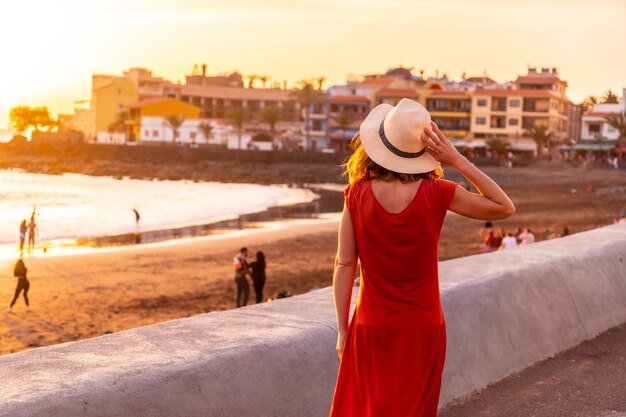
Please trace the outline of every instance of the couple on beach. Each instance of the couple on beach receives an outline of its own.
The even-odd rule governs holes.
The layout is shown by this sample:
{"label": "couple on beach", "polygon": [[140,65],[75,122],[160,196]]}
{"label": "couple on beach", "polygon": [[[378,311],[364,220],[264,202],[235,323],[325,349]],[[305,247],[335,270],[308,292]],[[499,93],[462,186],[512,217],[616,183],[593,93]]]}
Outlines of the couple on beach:
{"label": "couple on beach", "polygon": [[236,307],[246,306],[248,301],[250,291],[249,284],[247,277],[250,276],[253,282],[256,295],[256,303],[262,302],[263,298],[262,293],[266,277],[265,273],[266,265],[264,254],[261,250],[256,253],[256,261],[249,263],[247,262],[248,250],[246,247],[240,249],[239,254],[234,259],[234,280],[236,284],[236,293],[235,297]]}
{"label": "couple on beach", "polygon": [[28,252],[31,256],[34,250],[36,233],[38,233],[38,229],[35,221],[36,209],[34,207],[31,215],[30,222],[26,223],[28,222],[24,218],[20,224],[19,231],[20,241],[19,246],[20,256],[22,256],[27,232],[28,234]]}

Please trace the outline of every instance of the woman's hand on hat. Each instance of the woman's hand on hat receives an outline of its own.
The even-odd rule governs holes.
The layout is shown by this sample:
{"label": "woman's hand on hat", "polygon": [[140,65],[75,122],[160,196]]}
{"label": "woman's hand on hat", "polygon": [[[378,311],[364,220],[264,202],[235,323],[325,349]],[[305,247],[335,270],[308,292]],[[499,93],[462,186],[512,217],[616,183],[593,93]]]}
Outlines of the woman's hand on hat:
{"label": "woman's hand on hat", "polygon": [[454,167],[461,163],[464,158],[452,144],[448,138],[444,135],[435,123],[431,121],[431,128],[426,128],[422,136],[422,139],[427,145],[426,151],[438,161],[445,165]]}

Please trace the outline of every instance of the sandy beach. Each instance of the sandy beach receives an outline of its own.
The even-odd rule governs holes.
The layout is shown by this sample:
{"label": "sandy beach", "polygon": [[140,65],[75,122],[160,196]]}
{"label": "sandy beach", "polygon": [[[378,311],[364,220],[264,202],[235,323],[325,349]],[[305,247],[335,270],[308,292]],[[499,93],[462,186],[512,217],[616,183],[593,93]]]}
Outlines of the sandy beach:
{"label": "sandy beach", "polygon": [[[297,220],[269,223],[258,229],[240,231],[230,234],[113,249],[104,249],[88,254],[65,256],[41,256],[26,259],[31,287],[29,294],[33,311],[27,314],[21,297],[11,314],[2,311],[0,318],[0,355],[29,348],[82,339],[167,320],[231,308],[235,305],[231,260],[241,246],[248,246],[252,255],[259,249],[265,252],[268,262],[265,299],[284,289],[298,294],[331,284],[338,220],[336,215],[319,220]],[[626,187],[623,172],[600,169],[583,170],[564,166],[537,166],[526,168],[485,168],[486,172],[498,181],[516,204],[517,212],[511,219],[494,225],[508,230],[520,227],[531,227],[540,241],[566,227],[573,233],[611,224],[626,207]],[[440,243],[440,260],[478,254],[481,241],[480,233],[483,223],[451,214],[446,219]],[[13,295],[15,280],[11,275],[13,261],[0,261],[0,300],[7,306]],[[460,178],[450,170],[447,176],[455,181]],[[594,191],[586,191],[590,183]]]}

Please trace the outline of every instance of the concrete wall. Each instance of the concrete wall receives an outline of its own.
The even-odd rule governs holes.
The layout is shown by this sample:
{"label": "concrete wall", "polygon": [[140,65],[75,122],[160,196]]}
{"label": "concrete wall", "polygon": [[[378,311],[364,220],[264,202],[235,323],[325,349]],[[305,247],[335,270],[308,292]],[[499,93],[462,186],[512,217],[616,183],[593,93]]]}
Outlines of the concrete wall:
{"label": "concrete wall", "polygon": [[[256,416],[323,416],[328,412],[338,365],[334,349],[336,334],[331,287],[301,296],[237,310],[206,314],[77,342],[36,349],[0,357],[0,416]],[[441,264],[442,295],[448,326],[448,348],[441,404],[472,392],[626,321],[626,223],[512,250],[447,261]]]}

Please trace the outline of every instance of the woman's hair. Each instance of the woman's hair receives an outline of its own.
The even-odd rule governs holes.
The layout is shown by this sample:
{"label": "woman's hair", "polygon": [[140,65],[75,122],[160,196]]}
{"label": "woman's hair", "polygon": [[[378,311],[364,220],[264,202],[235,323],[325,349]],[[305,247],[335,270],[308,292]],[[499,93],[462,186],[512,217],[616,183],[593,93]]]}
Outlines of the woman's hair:
{"label": "woman's hair", "polygon": [[257,251],[256,256],[256,261],[261,264],[265,265],[265,257],[263,252],[261,251]]}
{"label": "woman's hair", "polygon": [[398,173],[382,167],[373,161],[366,153],[362,145],[359,132],[351,139],[350,148],[355,151],[343,165],[343,175],[348,176],[350,185],[362,179],[378,179],[384,181],[391,181],[398,180],[404,183],[412,182],[421,179],[437,179],[443,177],[443,169],[439,167],[429,172],[414,174],[408,174]]}
{"label": "woman's hair", "polygon": [[26,267],[24,262],[20,257],[15,264],[14,269],[14,274],[25,274],[26,272]]}

